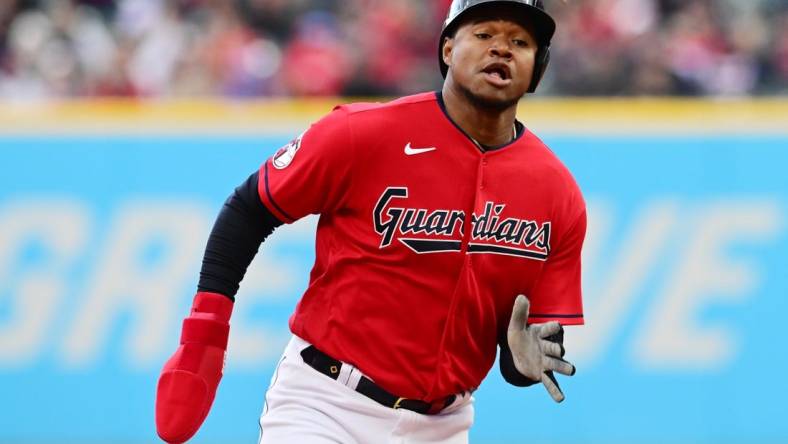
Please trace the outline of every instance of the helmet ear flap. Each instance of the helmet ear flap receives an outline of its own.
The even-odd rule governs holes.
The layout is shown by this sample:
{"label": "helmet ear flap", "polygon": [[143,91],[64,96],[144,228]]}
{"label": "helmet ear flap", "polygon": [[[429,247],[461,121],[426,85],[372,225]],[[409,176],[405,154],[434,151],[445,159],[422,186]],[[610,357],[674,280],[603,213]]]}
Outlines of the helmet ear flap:
{"label": "helmet ear flap", "polygon": [[527,92],[534,93],[541,80],[546,70],[550,60],[550,49],[549,45],[544,45],[539,47],[534,60],[534,69],[531,83]]}

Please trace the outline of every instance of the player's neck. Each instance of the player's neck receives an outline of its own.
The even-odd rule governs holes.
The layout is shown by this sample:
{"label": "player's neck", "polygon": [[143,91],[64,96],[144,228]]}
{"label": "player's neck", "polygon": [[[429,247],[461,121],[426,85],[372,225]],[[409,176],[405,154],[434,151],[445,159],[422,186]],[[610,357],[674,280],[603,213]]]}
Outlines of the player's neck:
{"label": "player's neck", "polygon": [[442,94],[446,110],[450,118],[471,137],[480,144],[487,146],[499,146],[507,144],[513,140],[513,130],[517,108],[516,104],[510,107],[503,109],[481,106],[453,88],[444,85]]}

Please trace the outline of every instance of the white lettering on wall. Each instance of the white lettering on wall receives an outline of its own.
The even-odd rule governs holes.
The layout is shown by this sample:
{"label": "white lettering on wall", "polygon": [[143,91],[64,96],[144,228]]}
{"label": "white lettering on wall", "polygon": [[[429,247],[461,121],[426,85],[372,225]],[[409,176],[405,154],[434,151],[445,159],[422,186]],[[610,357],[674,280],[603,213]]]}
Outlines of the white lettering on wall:
{"label": "white lettering on wall", "polygon": [[[205,208],[190,203],[153,201],[125,203],[116,213],[103,248],[97,258],[95,274],[88,282],[81,298],[76,301],[81,307],[76,318],[65,333],[63,344],[63,358],[69,366],[84,367],[94,363],[106,349],[108,337],[114,324],[122,313],[130,313],[133,324],[126,333],[124,342],[116,345],[123,349],[125,357],[133,367],[160,365],[157,361],[163,348],[176,349],[178,339],[172,335],[180,329],[172,327],[189,313],[180,311],[182,296],[190,288],[196,288],[198,270],[210,226],[208,221],[213,219]],[[161,251],[155,261],[144,256],[151,247]]]}
{"label": "white lettering on wall", "polygon": [[577,328],[568,328],[566,332],[567,350],[571,351],[573,359],[588,365],[602,356],[609,343],[622,327],[648,275],[663,257],[665,241],[672,236],[679,218],[680,207],[677,201],[662,200],[651,202],[642,209],[634,219],[627,233],[620,242],[620,247],[613,259],[608,259],[610,253],[601,246],[608,246],[620,236],[612,236],[614,219],[607,206],[589,206],[589,224],[586,243],[592,248],[584,249],[584,310],[588,325]]}
{"label": "white lettering on wall", "polygon": [[741,334],[732,326],[721,322],[713,324],[700,322],[703,312],[711,307],[727,304],[742,307],[745,300],[754,296],[762,280],[758,270],[757,257],[747,256],[737,257],[732,250],[734,246],[765,244],[777,236],[781,223],[781,213],[776,203],[768,201],[726,201],[698,208],[684,226],[689,236],[687,247],[672,253],[670,259],[674,266],[661,294],[655,300],[656,304],[641,324],[641,334],[633,343],[633,353],[637,363],[647,368],[683,370],[706,370],[722,368],[736,357]]}
{"label": "white lettering on wall", "polygon": [[[89,219],[85,207],[74,201],[43,199],[7,203],[0,210],[0,304],[7,304],[9,315],[6,321],[0,320],[0,363],[3,367],[20,366],[31,362],[38,358],[47,341],[55,334],[56,321],[62,313],[62,303],[67,290],[68,278],[77,256],[83,252],[89,229]],[[38,257],[29,264],[21,263],[24,250],[32,245],[37,246]],[[4,295],[9,299],[2,301]]]}
{"label": "white lettering on wall", "polygon": [[[132,369],[158,368],[177,346],[181,321],[186,315],[198,279],[199,263],[216,210],[188,201],[132,201],[121,204],[107,222],[98,227],[86,204],[65,199],[6,202],[0,209],[0,368],[18,368],[38,363],[50,349],[57,353],[46,358],[71,367],[92,368],[115,356]],[[586,326],[567,329],[567,358],[587,368],[613,358],[639,368],[663,370],[720,369],[737,359],[744,334],[732,320],[704,318],[709,309],[742,307],[768,283],[755,253],[736,256],[735,252],[767,247],[784,233],[780,200],[723,201],[691,206],[679,200],[648,200],[633,213],[618,214],[614,206],[596,201],[589,204],[589,226],[584,257],[584,277]],[[266,241],[242,284],[232,322],[228,370],[255,370],[277,358],[289,336],[287,319],[305,287],[311,262],[305,257],[313,248],[316,217],[280,228]]]}

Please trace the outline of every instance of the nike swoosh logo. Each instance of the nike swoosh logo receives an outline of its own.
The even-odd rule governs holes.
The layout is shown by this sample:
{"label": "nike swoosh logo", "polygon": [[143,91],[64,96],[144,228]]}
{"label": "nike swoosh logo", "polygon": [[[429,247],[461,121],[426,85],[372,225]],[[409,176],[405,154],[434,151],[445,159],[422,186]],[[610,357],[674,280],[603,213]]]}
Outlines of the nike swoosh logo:
{"label": "nike swoosh logo", "polygon": [[424,153],[436,150],[437,149],[436,147],[420,148],[413,148],[411,147],[411,143],[408,143],[405,147],[404,151],[407,156],[415,155]]}

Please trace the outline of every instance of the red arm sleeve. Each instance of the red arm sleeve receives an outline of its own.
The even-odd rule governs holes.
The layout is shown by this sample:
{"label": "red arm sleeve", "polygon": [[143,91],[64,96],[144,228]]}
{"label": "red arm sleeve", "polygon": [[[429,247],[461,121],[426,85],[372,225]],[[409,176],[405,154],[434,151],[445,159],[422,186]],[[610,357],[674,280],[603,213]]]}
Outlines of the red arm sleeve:
{"label": "red arm sleeve", "polygon": [[354,157],[347,111],[341,107],[337,107],[328,115],[316,123],[306,132],[279,150],[260,167],[258,191],[262,202],[278,219],[286,223],[291,223],[309,214],[320,214],[330,212],[342,207],[350,186],[352,164]]}
{"label": "red arm sleeve", "polygon": [[530,323],[541,323],[555,320],[564,325],[580,325],[584,323],[582,304],[581,281],[581,251],[586,232],[587,218],[584,206],[582,213],[577,217],[560,239],[559,244],[546,261],[540,277],[529,296],[531,307],[529,318]]}

